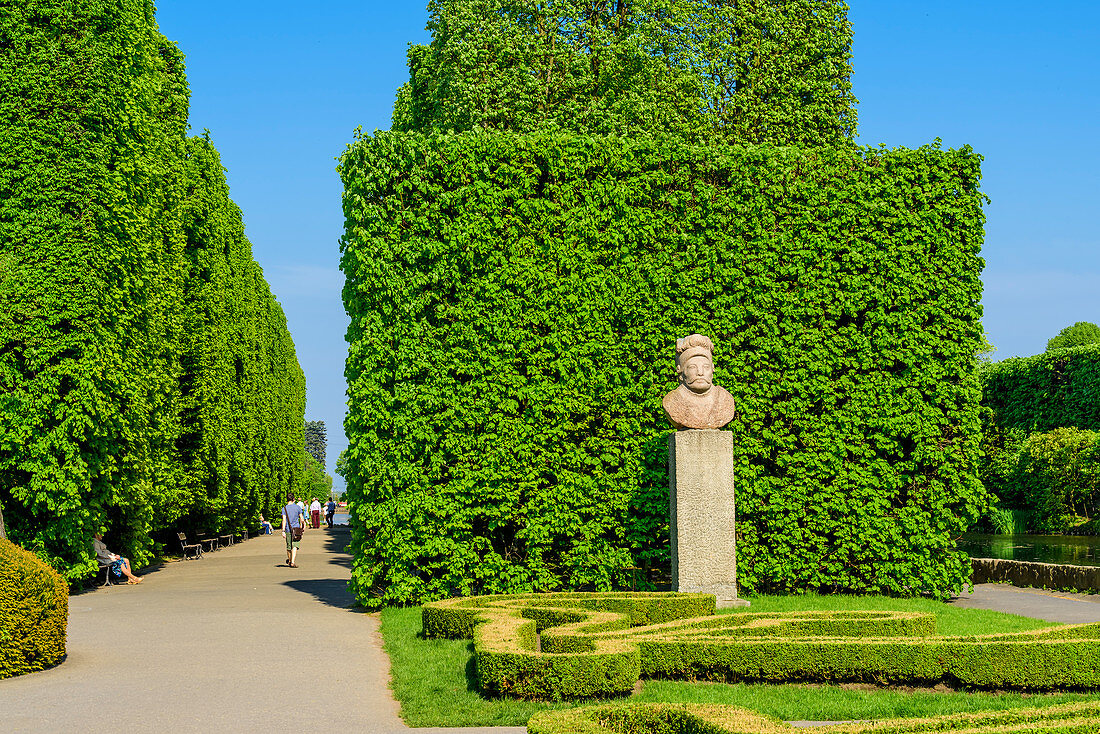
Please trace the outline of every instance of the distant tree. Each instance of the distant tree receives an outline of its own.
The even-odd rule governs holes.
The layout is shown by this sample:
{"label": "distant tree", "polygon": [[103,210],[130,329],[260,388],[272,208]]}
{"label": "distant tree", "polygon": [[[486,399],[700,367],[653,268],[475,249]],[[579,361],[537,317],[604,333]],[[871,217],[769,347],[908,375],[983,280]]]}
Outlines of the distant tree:
{"label": "distant tree", "polygon": [[1047,346],[1047,352],[1090,344],[1100,343],[1100,326],[1090,322],[1078,322],[1061,330],[1058,335],[1049,340]]}
{"label": "distant tree", "polygon": [[324,466],[308,452],[303,452],[303,462],[302,499],[329,497],[332,489],[333,478],[325,472]]}
{"label": "distant tree", "polygon": [[325,421],[305,421],[305,448],[323,467],[326,460],[326,453],[327,443]]}
{"label": "distant tree", "polygon": [[347,472],[348,472],[347,457],[347,448],[341,451],[338,457],[335,468],[335,473],[346,480],[348,479]]}
{"label": "distant tree", "polygon": [[2,508],[0,508],[0,539],[6,539],[6,530],[3,517]]}

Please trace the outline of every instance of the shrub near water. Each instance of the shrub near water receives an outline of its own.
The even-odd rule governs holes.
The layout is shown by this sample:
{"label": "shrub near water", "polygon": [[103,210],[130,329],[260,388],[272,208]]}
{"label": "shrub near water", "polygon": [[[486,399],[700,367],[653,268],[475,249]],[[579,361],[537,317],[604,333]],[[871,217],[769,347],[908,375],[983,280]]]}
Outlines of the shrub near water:
{"label": "shrub near water", "polygon": [[571,588],[607,589],[630,581],[628,567],[668,562],[667,431],[660,398],[674,387],[673,339],[698,331],[716,342],[716,381],[734,393],[740,411],[733,422],[739,529],[739,582],[748,590],[845,590],[945,596],[969,581],[969,560],[954,549],[954,538],[972,523],[985,500],[976,476],[979,391],[974,369],[981,338],[979,315],[982,219],[978,156],[970,151],[692,147],[670,140],[472,133],[448,135],[378,133],[353,145],[341,159],[347,229],[343,241],[344,300],[349,313],[348,495],[353,504],[354,587],[364,604],[402,604],[457,595]]}
{"label": "shrub near water", "polygon": [[0,539],[0,679],[43,669],[58,664],[65,657],[68,611],[68,587],[59,574],[35,556],[5,539]]}

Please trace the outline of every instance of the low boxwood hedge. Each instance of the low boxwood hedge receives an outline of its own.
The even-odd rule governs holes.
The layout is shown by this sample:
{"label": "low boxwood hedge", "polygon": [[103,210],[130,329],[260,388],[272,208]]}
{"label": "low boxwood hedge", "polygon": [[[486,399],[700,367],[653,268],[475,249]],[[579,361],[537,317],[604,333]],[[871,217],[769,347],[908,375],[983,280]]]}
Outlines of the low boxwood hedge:
{"label": "low boxwood hedge", "polygon": [[[693,704],[635,704],[631,705],[611,705],[541,712],[535,715],[527,724],[528,734],[641,734],[645,732],[664,734],[780,734],[804,731],[784,722],[749,711],[728,706]],[[843,724],[828,727],[829,734],[916,734],[922,732],[950,732],[980,734],[992,732],[1025,732],[1029,734],[1095,734],[1100,720],[1100,703],[1095,701],[1043,708],[961,714],[930,718]]]}
{"label": "low boxwood hedge", "polygon": [[923,683],[944,680],[972,687],[1042,690],[1100,687],[1100,624],[1058,626],[1026,632],[972,636],[936,636],[933,614],[875,611],[714,614],[714,597],[700,594],[647,593],[572,594],[562,593],[459,598],[423,605],[425,637],[473,638],[479,686],[486,693],[547,701],[628,693],[640,677],[715,681]]}
{"label": "low boxwood hedge", "polygon": [[44,669],[60,662],[65,657],[68,610],[68,586],[55,570],[31,553],[5,539],[0,539],[0,679]]}

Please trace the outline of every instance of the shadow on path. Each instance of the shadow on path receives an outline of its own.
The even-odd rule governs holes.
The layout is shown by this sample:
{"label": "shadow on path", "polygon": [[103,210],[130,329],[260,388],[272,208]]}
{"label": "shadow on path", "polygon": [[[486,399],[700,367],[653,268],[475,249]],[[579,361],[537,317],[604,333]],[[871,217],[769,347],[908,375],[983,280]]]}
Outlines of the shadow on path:
{"label": "shadow on path", "polygon": [[338,555],[329,559],[330,564],[342,566],[351,569],[352,561],[347,549],[351,539],[350,529],[345,526],[337,526],[326,531],[325,546],[326,552]]}
{"label": "shadow on path", "polygon": [[348,580],[340,579],[303,579],[286,581],[283,585],[287,586],[297,591],[312,595],[317,600],[326,605],[339,608],[365,612],[364,608],[355,605],[355,600],[348,588]]}

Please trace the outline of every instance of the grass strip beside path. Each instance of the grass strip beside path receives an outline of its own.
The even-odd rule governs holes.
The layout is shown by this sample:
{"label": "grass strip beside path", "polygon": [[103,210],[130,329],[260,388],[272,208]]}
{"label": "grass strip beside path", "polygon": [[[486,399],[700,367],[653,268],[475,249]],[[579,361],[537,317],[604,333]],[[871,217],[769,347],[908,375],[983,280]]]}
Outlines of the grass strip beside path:
{"label": "grass strip beside path", "polygon": [[[1098,694],[1036,694],[976,692],[918,689],[875,689],[863,685],[731,684],[700,683],[656,680],[644,682],[641,691],[628,699],[632,702],[718,703],[738,706],[787,720],[840,720],[935,716],[953,713],[1057,704],[1099,698]],[[390,655],[394,694],[401,705],[401,716],[410,727],[523,726],[535,712],[593,704],[592,700],[556,703],[484,698],[477,689],[472,642],[421,638],[421,608],[385,608],[381,615],[385,650]],[[1052,626],[1047,622],[986,610],[963,609],[927,599],[897,599],[869,596],[806,596],[752,598],[751,612],[882,610],[935,613],[938,633],[948,635],[974,635],[1022,631]]]}

